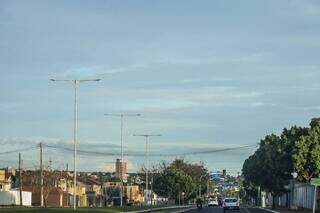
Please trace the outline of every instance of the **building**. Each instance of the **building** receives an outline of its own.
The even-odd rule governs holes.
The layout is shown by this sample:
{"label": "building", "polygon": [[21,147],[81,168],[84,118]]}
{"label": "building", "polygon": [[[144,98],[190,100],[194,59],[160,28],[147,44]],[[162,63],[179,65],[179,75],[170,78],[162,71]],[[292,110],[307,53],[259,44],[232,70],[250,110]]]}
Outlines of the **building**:
{"label": "building", "polygon": [[103,184],[103,188],[118,188],[122,185],[121,184],[120,182],[116,182],[108,181],[110,182],[106,182]]}
{"label": "building", "polygon": [[93,178],[86,178],[80,181],[85,184],[85,189],[87,197],[87,202],[88,206],[93,207],[101,207],[103,202],[102,185],[103,184],[99,181]]}
{"label": "building", "polygon": [[0,169],[0,191],[9,191],[12,187],[12,185],[15,181],[15,170],[14,170],[9,167],[9,168],[4,169]]}
{"label": "building", "polygon": [[125,186],[125,191],[128,202],[141,203],[143,203],[144,199],[143,193],[140,190],[138,185],[132,185],[128,186]]}
{"label": "building", "polygon": [[[63,191],[58,187],[49,188],[44,186],[44,192],[46,192],[44,195],[44,205],[48,207],[68,207],[68,201],[69,197],[68,193]],[[32,193],[32,199],[30,199],[30,203],[32,203],[32,206],[40,206],[41,202],[41,200],[40,187],[24,186],[23,187],[23,191]]]}
{"label": "building", "polygon": [[118,160],[117,158],[115,166],[116,170],[116,177],[117,177],[125,181],[127,180],[127,162],[123,161],[122,162],[119,158]]}

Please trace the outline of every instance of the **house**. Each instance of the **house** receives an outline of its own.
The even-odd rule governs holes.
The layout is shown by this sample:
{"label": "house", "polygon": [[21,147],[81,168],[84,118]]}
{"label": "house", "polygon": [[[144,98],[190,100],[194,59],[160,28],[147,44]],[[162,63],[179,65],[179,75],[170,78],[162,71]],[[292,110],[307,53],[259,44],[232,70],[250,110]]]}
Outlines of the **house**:
{"label": "house", "polygon": [[81,180],[79,181],[85,184],[85,192],[87,196],[87,202],[88,206],[102,206],[103,197],[102,190],[102,183],[99,181],[93,178],[90,177],[88,178],[79,179]]}
{"label": "house", "polygon": [[[78,179],[77,182],[76,190],[76,194],[77,206],[82,207],[86,207],[88,206],[87,202],[86,185],[85,183]],[[73,178],[70,176],[68,176],[66,180],[62,179],[61,186],[59,186],[69,194],[69,206],[72,206],[73,204],[74,186],[73,182]]]}
{"label": "house", "polygon": [[[68,192],[61,189],[59,185],[60,179],[63,179],[64,175],[61,171],[44,171],[43,174],[44,178],[43,191],[43,197],[44,205],[50,207],[65,207],[69,206],[69,196]],[[40,181],[40,170],[28,170],[23,172],[23,190],[25,191],[32,192],[32,206],[41,206],[41,195],[40,190],[41,192]]]}
{"label": "house", "polygon": [[11,190],[12,186],[12,185],[15,181],[15,170],[8,167],[9,168],[1,169],[0,170],[0,191],[7,191]]}
{"label": "house", "polygon": [[130,186],[125,186],[124,191],[125,189],[125,192],[128,202],[141,203],[143,203],[144,199],[143,192],[141,192],[138,185],[128,185]]}
{"label": "house", "polygon": [[[67,207],[69,206],[69,202],[68,200],[69,196],[67,192],[62,191],[59,187],[54,187],[49,189],[46,187],[44,187],[44,191],[48,193],[44,193],[44,205],[50,207]],[[35,187],[37,188],[30,186],[23,186],[23,191],[32,192],[32,205],[35,206],[40,206],[41,202],[40,198],[41,196],[40,191],[40,187]],[[50,193],[49,191],[50,189]]]}
{"label": "house", "polygon": [[121,186],[121,182],[107,181],[109,182],[105,182],[102,187],[105,188],[119,188]]}

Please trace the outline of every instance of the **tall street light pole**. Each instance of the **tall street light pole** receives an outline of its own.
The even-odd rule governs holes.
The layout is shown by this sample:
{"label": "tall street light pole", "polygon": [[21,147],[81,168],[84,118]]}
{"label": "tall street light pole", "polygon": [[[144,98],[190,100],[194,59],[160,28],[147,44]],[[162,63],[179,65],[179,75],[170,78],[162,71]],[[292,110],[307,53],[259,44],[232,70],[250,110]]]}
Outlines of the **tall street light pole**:
{"label": "tall street light pole", "polygon": [[[109,113],[103,115],[107,116],[111,116],[120,117],[121,123],[120,134],[121,150],[121,171],[122,169],[123,167],[122,162],[123,164],[123,127],[124,117],[142,116],[140,115],[142,114],[126,114],[122,113],[118,114],[107,114]],[[121,172],[121,178],[120,176],[121,181],[121,185],[120,196],[121,196],[120,203],[121,208],[123,205],[123,180],[122,175],[123,177],[123,171],[122,171]]]}
{"label": "tall street light pole", "polygon": [[86,82],[97,82],[101,80],[102,79],[87,79],[75,80],[77,79],[69,80],[64,80],[50,79],[51,81],[56,82],[64,82],[73,83],[74,85],[74,132],[73,130],[74,136],[74,178],[73,197],[73,207],[75,211],[77,207],[76,202],[76,195],[77,177],[77,140],[78,120],[78,97],[77,90],[79,83]]}
{"label": "tall street light pole", "polygon": [[[145,137],[146,140],[144,141],[146,142],[145,147],[146,166],[146,172],[145,170],[146,176],[146,181],[145,185],[146,189],[146,194],[147,196],[145,196],[145,202],[147,205],[149,200],[148,189],[148,173],[149,161],[148,156],[149,158],[148,153],[149,155],[148,150],[148,141],[149,137],[157,137],[162,135],[158,134],[143,134],[139,135],[135,134],[132,136]],[[148,197],[148,200],[147,198]]]}

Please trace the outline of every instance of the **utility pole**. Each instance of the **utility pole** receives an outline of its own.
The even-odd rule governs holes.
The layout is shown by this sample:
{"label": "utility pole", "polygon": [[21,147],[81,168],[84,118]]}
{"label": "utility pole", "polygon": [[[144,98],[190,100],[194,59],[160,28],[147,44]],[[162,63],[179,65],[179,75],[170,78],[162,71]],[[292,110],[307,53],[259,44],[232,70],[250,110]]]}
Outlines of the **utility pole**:
{"label": "utility pole", "polygon": [[21,166],[22,166],[21,163],[21,154],[19,151],[19,172],[20,182],[19,186],[20,198],[20,206],[24,205],[23,204],[22,199],[22,173],[21,169],[22,171]]}
{"label": "utility pole", "polygon": [[43,163],[42,161],[43,157],[42,146],[42,142],[40,142],[40,205],[42,208],[44,204],[43,201]]}
{"label": "utility pole", "polygon": [[52,171],[52,161],[50,157],[49,162],[49,171]]}
{"label": "utility pole", "polygon": [[74,84],[74,131],[73,129],[74,137],[74,170],[73,174],[74,178],[73,197],[73,208],[75,211],[77,207],[76,200],[76,196],[77,176],[77,147],[78,141],[77,137],[78,137],[77,133],[78,127],[78,95],[77,88],[78,90],[78,85],[83,82],[97,82],[101,80],[102,79],[85,79],[77,80],[79,79],[67,80],[62,80],[50,79],[51,81],[56,82],[68,82]]}
{"label": "utility pole", "polygon": [[145,142],[145,149],[146,165],[146,172],[145,170],[146,176],[145,184],[146,192],[145,199],[145,203],[148,204],[149,200],[148,183],[148,174],[149,160],[148,145],[148,141],[149,137],[160,136],[162,135],[158,134],[155,135],[151,134],[146,134],[138,135],[134,134],[133,136],[136,136],[145,137],[146,141]]}

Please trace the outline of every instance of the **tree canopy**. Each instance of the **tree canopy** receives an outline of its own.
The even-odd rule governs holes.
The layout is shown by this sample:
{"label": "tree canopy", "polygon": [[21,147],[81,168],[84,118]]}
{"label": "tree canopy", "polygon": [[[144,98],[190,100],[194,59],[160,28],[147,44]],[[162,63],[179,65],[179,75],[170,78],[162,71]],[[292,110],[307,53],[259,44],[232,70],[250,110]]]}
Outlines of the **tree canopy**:
{"label": "tree canopy", "polygon": [[260,187],[261,189],[270,192],[274,197],[287,191],[286,186],[292,178],[292,172],[297,172],[299,181],[304,182],[309,182],[311,178],[320,175],[320,118],[315,118],[311,120],[310,127],[302,127],[294,126],[288,129],[284,129],[280,136],[274,134],[270,134],[260,141],[259,146],[255,153],[245,160],[243,165],[242,172],[247,193],[251,195],[256,192],[256,187]]}
{"label": "tree canopy", "polygon": [[[181,199],[188,200],[196,197],[198,193],[199,184],[201,184],[203,192],[206,190],[207,181],[209,180],[209,174],[203,163],[189,163],[181,159],[177,159],[170,163],[171,164],[161,163],[157,168],[153,168],[153,189],[155,193],[161,196],[167,197],[171,200],[179,201],[178,200],[180,196]],[[199,180],[201,176],[201,181]]]}

